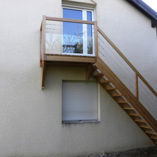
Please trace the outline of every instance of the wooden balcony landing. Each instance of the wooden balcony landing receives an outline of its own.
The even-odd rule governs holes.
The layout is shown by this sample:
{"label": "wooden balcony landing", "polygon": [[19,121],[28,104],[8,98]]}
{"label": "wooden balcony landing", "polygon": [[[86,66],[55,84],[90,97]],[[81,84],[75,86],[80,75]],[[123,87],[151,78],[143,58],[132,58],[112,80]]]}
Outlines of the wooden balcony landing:
{"label": "wooden balcony landing", "polygon": [[56,62],[61,63],[65,62],[63,63],[89,63],[87,64],[91,63],[92,63],[92,64],[96,62],[96,57],[94,56],[82,56],[70,55],[50,54],[46,54],[43,56],[45,56],[44,58],[46,62],[52,63]]}

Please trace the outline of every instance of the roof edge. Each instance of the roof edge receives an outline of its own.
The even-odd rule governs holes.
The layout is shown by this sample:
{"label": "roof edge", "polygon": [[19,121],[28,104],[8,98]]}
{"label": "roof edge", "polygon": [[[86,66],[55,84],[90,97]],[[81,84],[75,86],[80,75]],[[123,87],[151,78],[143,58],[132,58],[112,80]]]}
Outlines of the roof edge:
{"label": "roof edge", "polygon": [[141,0],[127,0],[128,2],[135,6],[135,7],[146,15],[153,20],[156,20],[157,22],[157,12],[155,11],[144,2]]}

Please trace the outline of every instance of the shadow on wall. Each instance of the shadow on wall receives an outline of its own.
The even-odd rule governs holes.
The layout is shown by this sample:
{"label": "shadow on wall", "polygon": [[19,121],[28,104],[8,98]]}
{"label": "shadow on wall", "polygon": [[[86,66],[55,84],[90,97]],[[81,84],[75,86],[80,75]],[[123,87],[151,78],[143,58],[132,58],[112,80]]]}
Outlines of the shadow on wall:
{"label": "shadow on wall", "polygon": [[95,154],[87,156],[83,156],[86,157],[157,157],[157,146],[155,147],[145,148],[141,149],[137,149],[121,152],[107,153]]}
{"label": "shadow on wall", "polygon": [[8,157],[157,157],[157,146],[155,147],[143,148],[130,150],[122,152],[105,153],[100,153],[88,155],[81,155],[73,156],[55,155],[51,154],[53,155],[32,155],[34,156],[28,155],[13,155]]}

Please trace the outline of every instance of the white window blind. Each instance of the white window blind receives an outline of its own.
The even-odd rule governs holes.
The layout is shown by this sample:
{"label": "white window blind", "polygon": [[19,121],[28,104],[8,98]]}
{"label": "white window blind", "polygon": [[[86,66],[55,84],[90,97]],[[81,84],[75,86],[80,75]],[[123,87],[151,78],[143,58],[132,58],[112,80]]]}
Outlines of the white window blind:
{"label": "white window blind", "polygon": [[98,118],[98,87],[96,82],[92,81],[63,81],[62,92],[62,118],[63,122],[66,121],[88,121],[97,120]]}

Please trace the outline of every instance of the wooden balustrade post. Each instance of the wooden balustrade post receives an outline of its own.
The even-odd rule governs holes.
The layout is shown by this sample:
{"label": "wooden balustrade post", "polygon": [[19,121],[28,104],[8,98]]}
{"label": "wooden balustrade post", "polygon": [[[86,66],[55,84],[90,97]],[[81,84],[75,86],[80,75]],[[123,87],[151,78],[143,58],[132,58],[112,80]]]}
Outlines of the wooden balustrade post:
{"label": "wooden balustrade post", "polygon": [[42,28],[43,28],[42,33],[42,44],[43,44],[42,46],[43,50],[42,48],[43,54],[43,60],[45,60],[44,56],[45,52],[45,42],[46,28],[46,16],[43,16],[43,21],[42,25],[43,23]]}
{"label": "wooden balustrade post", "polygon": [[42,74],[42,78],[41,85],[42,89],[44,89],[45,83],[45,67],[46,69],[45,60],[45,50],[46,52],[45,47],[45,39],[46,25],[46,16],[43,16],[42,26],[41,35],[41,60]]}

